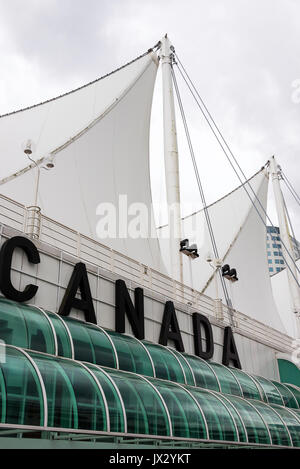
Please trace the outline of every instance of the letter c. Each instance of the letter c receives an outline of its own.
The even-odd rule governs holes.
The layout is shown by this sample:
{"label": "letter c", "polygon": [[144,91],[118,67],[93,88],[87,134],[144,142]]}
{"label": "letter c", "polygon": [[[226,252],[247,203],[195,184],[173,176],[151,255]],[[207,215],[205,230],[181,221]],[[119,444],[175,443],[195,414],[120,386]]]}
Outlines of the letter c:
{"label": "letter c", "polygon": [[9,299],[18,302],[25,302],[31,300],[35,295],[37,293],[38,287],[31,284],[27,285],[23,291],[16,290],[12,284],[11,279],[11,269],[13,253],[16,248],[22,249],[25,253],[29,262],[33,264],[36,264],[40,263],[40,258],[39,253],[35,245],[28,238],[17,236],[6,241],[3,245],[0,252],[0,289],[4,296]]}

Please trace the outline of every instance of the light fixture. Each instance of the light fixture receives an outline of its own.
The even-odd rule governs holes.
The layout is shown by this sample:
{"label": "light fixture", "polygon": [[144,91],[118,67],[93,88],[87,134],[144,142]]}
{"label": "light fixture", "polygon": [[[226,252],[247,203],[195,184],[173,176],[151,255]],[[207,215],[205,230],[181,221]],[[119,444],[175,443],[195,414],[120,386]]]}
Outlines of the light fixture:
{"label": "light fixture", "polygon": [[35,152],[35,145],[34,143],[30,138],[22,143],[22,149],[25,154],[29,157]]}
{"label": "light fixture", "polygon": [[195,244],[189,245],[189,241],[188,239],[184,239],[184,240],[180,242],[180,252],[194,259],[199,257],[198,252],[197,245]]}
{"label": "light fixture", "polygon": [[237,272],[235,268],[231,269],[229,265],[227,264],[225,264],[222,268],[222,276],[230,281],[234,283],[234,282],[238,281],[237,274]]}
{"label": "light fixture", "polygon": [[45,159],[42,166],[43,168],[49,170],[54,168],[55,166],[55,162],[54,155],[53,155],[50,153]]}

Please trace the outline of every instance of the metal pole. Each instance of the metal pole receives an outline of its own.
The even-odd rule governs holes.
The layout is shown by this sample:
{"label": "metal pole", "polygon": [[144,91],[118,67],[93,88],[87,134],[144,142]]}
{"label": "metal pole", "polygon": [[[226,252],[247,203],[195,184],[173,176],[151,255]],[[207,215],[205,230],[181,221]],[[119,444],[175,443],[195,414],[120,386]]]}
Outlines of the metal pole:
{"label": "metal pole", "polygon": [[180,187],[179,176],[178,148],[177,139],[176,123],[172,76],[171,70],[173,58],[173,48],[167,35],[161,40],[161,55],[163,86],[163,105],[164,127],[164,144],[165,174],[168,210],[170,241],[170,247],[172,278],[183,283],[183,273],[182,256],[179,251],[180,247],[180,242],[182,238],[181,233]]}
{"label": "metal pole", "polygon": [[294,278],[298,279],[297,273],[293,259],[295,260],[289,232],[288,223],[285,210],[285,205],[283,196],[280,185],[281,173],[274,156],[270,159],[270,166],[271,172],[276,206],[279,226],[280,232],[280,236],[285,246],[282,246],[286,264],[290,267],[286,269],[293,311],[296,315],[297,333],[298,338],[300,338],[300,290]]}

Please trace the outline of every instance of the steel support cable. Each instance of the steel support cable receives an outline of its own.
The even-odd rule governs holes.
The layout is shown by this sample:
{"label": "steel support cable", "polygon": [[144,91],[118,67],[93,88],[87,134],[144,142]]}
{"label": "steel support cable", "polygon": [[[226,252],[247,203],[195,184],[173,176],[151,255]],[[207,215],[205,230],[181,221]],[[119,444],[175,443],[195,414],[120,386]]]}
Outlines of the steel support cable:
{"label": "steel support cable", "polygon": [[[200,195],[203,204],[204,212],[210,236],[212,246],[214,253],[215,258],[219,258],[218,250],[209,214],[207,207],[205,196],[199,173],[192,143],[187,123],[177,82],[173,67],[171,69],[173,81],[178,103],[180,110],[182,119],[191,156]],[[219,269],[218,270],[220,277],[222,287],[227,305],[229,309],[231,321],[233,322],[232,311],[232,304],[230,300],[226,284],[224,279]]]}
{"label": "steel support cable", "polygon": [[[285,200],[284,201],[284,206],[288,221],[292,234],[293,238],[296,240],[296,239],[293,227],[289,213]],[[295,243],[296,248],[298,255],[297,253],[299,259],[300,256],[300,253],[299,248],[297,242],[296,242]]]}
{"label": "steel support cable", "polygon": [[[179,59],[175,52],[176,59],[178,60],[177,66],[178,70],[182,77],[195,100],[196,103],[219,144],[227,159],[239,180],[242,186],[250,200],[264,226],[266,225],[265,221],[259,211],[246,188],[244,184],[248,184],[254,196],[261,208],[264,214],[272,227],[275,227],[256,194],[251,185],[232,152],[225,140],[222,134],[214,120],[209,112],[202,99]],[[225,144],[229,151],[241,173],[245,179],[245,181],[243,181],[237,171],[229,157],[224,147]],[[300,271],[293,257],[288,250],[283,240],[281,238],[281,242],[295,267],[300,275]],[[299,282],[294,273],[286,261],[284,254],[282,252],[282,256],[288,269],[291,273],[293,277],[299,288],[300,288]],[[214,125],[214,128],[213,126],[202,108],[200,102],[203,106]],[[178,65],[179,63],[184,71],[184,73],[182,71]],[[185,73],[188,78],[189,83],[184,75]],[[200,104],[195,94],[199,97]],[[225,143],[222,144],[221,140]],[[193,88],[195,91],[195,93],[193,92]],[[191,84],[190,86],[189,81]]]}
{"label": "steel support cable", "polygon": [[284,173],[282,171],[282,178],[286,186],[296,201],[299,206],[300,206],[300,198],[289,182]]}

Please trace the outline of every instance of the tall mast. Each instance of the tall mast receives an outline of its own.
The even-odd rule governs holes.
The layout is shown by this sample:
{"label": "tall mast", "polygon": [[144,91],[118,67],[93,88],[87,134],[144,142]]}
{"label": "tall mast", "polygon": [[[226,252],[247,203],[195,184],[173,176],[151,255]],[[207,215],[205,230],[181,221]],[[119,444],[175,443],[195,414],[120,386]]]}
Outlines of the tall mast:
{"label": "tall mast", "polygon": [[167,35],[161,40],[161,55],[163,86],[163,105],[164,127],[164,148],[165,170],[166,190],[167,196],[170,242],[170,252],[171,258],[172,278],[183,283],[183,274],[182,257],[179,251],[180,247],[180,242],[182,238],[181,233],[180,187],[179,174],[178,149],[175,110],[173,88],[172,74],[173,48]]}
{"label": "tall mast", "polygon": [[282,248],[287,266],[286,269],[289,287],[293,310],[296,316],[297,330],[297,335],[300,339],[300,289],[295,279],[298,280],[297,271],[295,264],[295,260],[290,237],[283,196],[280,185],[281,173],[280,169],[277,164],[275,157],[273,156],[270,161],[270,165],[276,206],[281,239],[285,246],[282,246]]}

